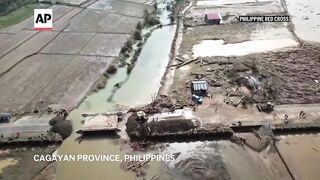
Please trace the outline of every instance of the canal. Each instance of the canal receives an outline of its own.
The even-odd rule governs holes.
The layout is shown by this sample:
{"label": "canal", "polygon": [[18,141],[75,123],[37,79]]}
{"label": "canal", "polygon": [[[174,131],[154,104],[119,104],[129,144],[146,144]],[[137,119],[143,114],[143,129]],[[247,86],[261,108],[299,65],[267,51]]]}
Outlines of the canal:
{"label": "canal", "polygon": [[[67,155],[71,154],[80,155],[93,155],[116,154],[124,155],[127,150],[121,150],[121,147],[114,142],[119,137],[109,137],[105,136],[91,137],[86,138],[80,141],[80,137],[75,131],[81,127],[83,118],[81,116],[82,113],[90,113],[112,111],[116,110],[120,106],[132,107],[138,105],[146,104],[151,102],[152,96],[156,94],[160,86],[160,82],[169,61],[169,56],[172,43],[176,29],[175,25],[171,25],[154,30],[146,42],[136,63],[130,75],[127,75],[127,68],[125,67],[119,69],[113,77],[109,79],[105,88],[89,96],[81,103],[79,107],[70,113],[68,119],[72,120],[74,132],[68,139],[65,140],[59,149],[57,153]],[[96,180],[115,179],[134,179],[135,175],[132,173],[127,173],[120,169],[121,162],[58,162],[57,169],[57,180],[74,179],[82,180],[92,179]],[[148,173],[150,178],[154,175],[161,173],[162,165],[156,162],[151,162]],[[168,20],[168,12],[165,7],[164,1],[163,4],[159,4],[158,8],[162,13],[158,15],[163,24],[167,24]],[[114,85],[123,81],[122,86],[114,92]]]}

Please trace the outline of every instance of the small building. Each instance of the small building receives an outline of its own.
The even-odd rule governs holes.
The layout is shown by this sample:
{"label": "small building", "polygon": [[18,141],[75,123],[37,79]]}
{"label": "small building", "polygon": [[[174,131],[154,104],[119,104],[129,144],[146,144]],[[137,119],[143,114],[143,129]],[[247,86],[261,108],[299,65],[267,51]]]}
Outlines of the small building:
{"label": "small building", "polygon": [[218,13],[208,13],[210,14],[205,14],[205,19],[204,19],[207,25],[208,24],[217,24],[217,25],[221,23],[222,18],[220,14]]}
{"label": "small building", "polygon": [[194,80],[196,81],[192,81],[192,94],[194,94],[198,96],[206,96],[208,92],[208,82],[205,80]]}

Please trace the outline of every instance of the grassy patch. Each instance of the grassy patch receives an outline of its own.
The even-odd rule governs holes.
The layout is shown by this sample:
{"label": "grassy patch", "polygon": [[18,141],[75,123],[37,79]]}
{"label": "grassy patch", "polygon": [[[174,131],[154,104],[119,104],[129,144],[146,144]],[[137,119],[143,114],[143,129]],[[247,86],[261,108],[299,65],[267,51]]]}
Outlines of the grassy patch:
{"label": "grassy patch", "polygon": [[33,15],[33,10],[37,8],[44,8],[48,6],[48,5],[41,4],[37,3],[30,3],[32,4],[28,4],[19,8],[18,9],[11,12],[6,15],[2,16],[0,16],[0,29],[2,28],[16,24],[24,20]]}

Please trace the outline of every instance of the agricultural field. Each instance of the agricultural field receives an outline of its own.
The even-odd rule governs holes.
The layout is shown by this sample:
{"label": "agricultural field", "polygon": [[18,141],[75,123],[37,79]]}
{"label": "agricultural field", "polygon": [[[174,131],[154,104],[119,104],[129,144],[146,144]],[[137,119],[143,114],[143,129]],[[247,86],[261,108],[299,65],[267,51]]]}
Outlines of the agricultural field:
{"label": "agricultural field", "polygon": [[[0,112],[6,112],[29,113],[39,108],[44,111],[48,107],[56,109],[64,108],[70,110],[76,107],[85,97],[90,92],[95,89],[98,83],[105,84],[106,79],[104,76],[107,69],[110,65],[115,63],[122,47],[127,41],[135,30],[137,23],[142,21],[144,11],[153,11],[153,6],[141,3],[122,1],[114,1],[110,4],[105,0],[99,0],[97,1],[70,1],[69,4],[82,4],[78,7],[66,5],[53,5],[48,8],[53,9],[53,31],[45,32],[41,32],[33,31],[33,17],[28,17],[20,23],[0,29],[0,39],[3,40],[0,46],[0,83],[2,84],[0,88],[1,93]],[[135,11],[126,11],[129,9],[135,9]]]}

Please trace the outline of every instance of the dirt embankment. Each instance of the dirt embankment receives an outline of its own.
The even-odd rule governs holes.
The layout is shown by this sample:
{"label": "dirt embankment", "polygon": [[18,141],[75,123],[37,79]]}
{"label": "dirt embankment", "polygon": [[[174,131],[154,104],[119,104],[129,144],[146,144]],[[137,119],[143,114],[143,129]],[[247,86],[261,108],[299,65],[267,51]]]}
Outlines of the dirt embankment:
{"label": "dirt embankment", "polygon": [[[103,9],[102,1],[98,1],[90,8],[82,7],[66,6],[60,4],[50,6],[55,16],[54,23],[55,32],[40,32],[35,34],[31,34],[29,38],[22,37],[21,32],[32,30],[32,18],[28,18],[22,22],[4,29],[1,32],[9,33],[2,45],[3,50],[0,60],[0,70],[2,73],[0,79],[1,88],[0,103],[0,111],[22,114],[28,114],[34,111],[42,113],[48,108],[56,110],[63,108],[69,111],[77,107],[88,94],[92,92],[105,87],[107,78],[113,74],[108,72],[108,67],[115,64],[118,61],[120,52],[127,40],[136,29],[137,23],[143,20],[143,13],[145,9],[149,11],[153,10],[152,6],[142,3],[118,2],[114,2],[110,5],[116,7],[111,9]],[[139,7],[134,11],[125,11],[133,7]],[[121,22],[116,24],[110,25],[110,22]]]}

